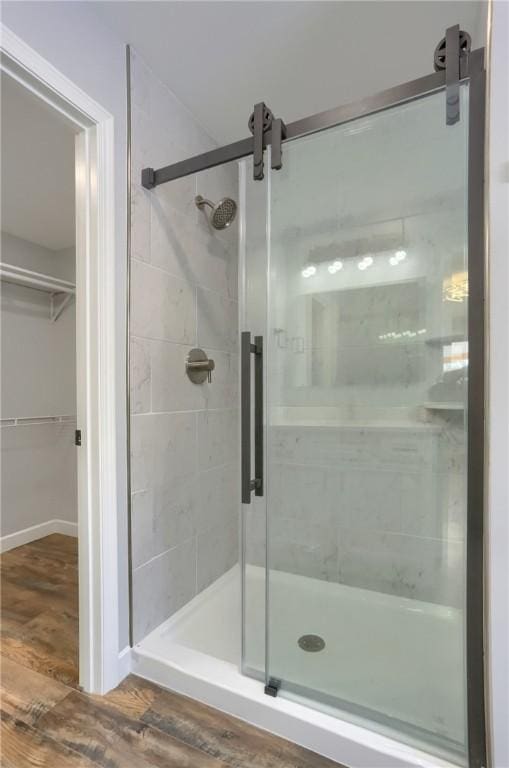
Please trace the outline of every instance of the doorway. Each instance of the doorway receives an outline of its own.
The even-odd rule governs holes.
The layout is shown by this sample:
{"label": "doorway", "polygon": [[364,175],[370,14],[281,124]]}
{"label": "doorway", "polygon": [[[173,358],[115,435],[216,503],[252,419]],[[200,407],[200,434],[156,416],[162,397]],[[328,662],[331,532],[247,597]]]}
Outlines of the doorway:
{"label": "doorway", "polygon": [[2,157],[1,296],[1,331],[2,363],[1,394],[2,526],[1,530],[3,615],[2,652],[10,661],[46,673],[70,685],[78,684],[78,509],[75,443],[76,421],[76,330],[75,127],[6,73],[1,74],[2,111],[1,116]]}
{"label": "doorway", "polygon": [[[74,147],[71,191],[64,197],[75,205],[75,278],[72,269],[73,257],[61,258],[64,272],[46,271],[35,262],[25,261],[11,265],[11,287],[5,290],[37,291],[19,285],[20,277],[39,282],[41,307],[45,301],[51,323],[59,334],[70,320],[75,302],[75,385],[67,384],[67,405],[61,395],[59,412],[46,410],[57,407],[48,399],[45,413],[32,411],[29,415],[72,418],[54,422],[68,437],[78,430],[81,446],[66,443],[65,460],[75,468],[74,519],[66,519],[60,510],[53,510],[52,527],[38,531],[61,536],[78,533],[79,553],[74,552],[74,580],[79,582],[75,621],[79,624],[79,640],[75,640],[72,673],[86,692],[104,693],[117,685],[127,671],[119,653],[118,614],[110,608],[118,603],[117,485],[116,470],[117,419],[115,411],[115,308],[116,296],[113,140],[114,128],[112,116],[52,65],[2,24],[1,29],[0,68],[8,86],[20,88],[25,100],[30,96],[39,109],[71,133]],[[45,169],[43,179],[36,182],[36,162],[24,169],[29,184],[14,207],[19,213],[39,183],[45,182],[48,198],[55,183],[53,168]],[[21,391],[30,384],[33,393],[57,396],[47,381],[31,382],[17,375],[15,387]],[[30,544],[25,531],[25,541],[12,539],[1,544]],[[43,441],[40,454],[47,460],[49,451]],[[11,423],[7,428],[20,434],[21,425]],[[25,521],[13,533],[33,527]],[[14,271],[19,287],[12,287]],[[63,462],[58,474],[65,474]],[[32,465],[41,470],[41,462]]]}

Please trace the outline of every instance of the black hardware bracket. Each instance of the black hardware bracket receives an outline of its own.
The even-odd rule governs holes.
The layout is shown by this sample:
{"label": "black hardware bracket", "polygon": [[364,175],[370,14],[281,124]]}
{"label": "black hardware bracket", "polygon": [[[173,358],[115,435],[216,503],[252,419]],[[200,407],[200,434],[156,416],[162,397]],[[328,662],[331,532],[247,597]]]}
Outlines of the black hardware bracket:
{"label": "black hardware bracket", "polygon": [[[447,87],[446,70],[446,59],[452,61],[455,55],[446,56],[447,41],[445,36],[436,47],[434,57],[434,73],[386,90],[372,96],[353,103],[340,106],[292,122],[286,125],[281,120],[281,143],[337,126],[367,114],[372,113],[423,94]],[[254,145],[254,111],[252,133],[249,137],[157,169],[144,167],[141,174],[141,184],[146,189],[151,190],[163,184],[253,155]],[[471,39],[467,32],[459,30],[459,82],[484,71],[484,48],[471,51]],[[260,156],[260,129],[257,135],[257,161],[254,165],[258,180],[263,178],[263,148],[272,144],[272,167],[278,170],[281,157],[278,148],[278,119],[271,116],[271,129],[267,125],[268,116],[265,112],[265,130],[261,129],[262,147]],[[451,99],[455,98],[451,93],[458,68],[451,65],[449,91]],[[458,103],[450,111],[450,120],[459,119]]]}
{"label": "black hardware bracket", "polygon": [[249,129],[253,136],[253,180],[263,180],[264,176],[264,159],[263,154],[267,144],[267,134],[270,134],[270,141],[272,148],[271,168],[278,171],[282,166],[282,140],[286,138],[287,134],[286,126],[281,118],[275,118],[270,110],[263,101],[255,104],[254,109],[249,119],[248,124]]}
{"label": "black hardware bracket", "polygon": [[75,445],[79,447],[80,446],[82,445],[82,433],[80,429],[76,429],[75,432]]}
{"label": "black hardware bracket", "polygon": [[274,170],[280,170],[282,167],[282,140],[286,138],[287,134],[286,126],[284,122],[281,118],[273,119],[272,127],[271,150],[271,168]]}
{"label": "black hardware bracket", "polygon": [[271,110],[266,106],[264,102],[255,103],[254,109],[249,119],[248,124],[249,129],[253,136],[253,176],[254,180],[262,180],[264,177],[264,162],[263,155],[265,147],[265,134],[271,129],[273,117]]}
{"label": "black hardware bracket", "polygon": [[270,677],[267,683],[264,688],[264,693],[275,698],[278,694],[279,690],[281,686],[281,681],[278,679]]}
{"label": "black hardware bracket", "polygon": [[156,186],[155,169],[148,167],[143,169],[142,170],[142,177],[141,182],[143,187],[147,189],[151,189]]}
{"label": "black hardware bracket", "polygon": [[436,72],[445,70],[446,98],[446,125],[455,125],[460,119],[460,79],[467,76],[469,56],[471,48],[471,39],[468,33],[460,29],[459,25],[447,28],[445,37],[440,41],[435,50],[434,57],[434,67]]}

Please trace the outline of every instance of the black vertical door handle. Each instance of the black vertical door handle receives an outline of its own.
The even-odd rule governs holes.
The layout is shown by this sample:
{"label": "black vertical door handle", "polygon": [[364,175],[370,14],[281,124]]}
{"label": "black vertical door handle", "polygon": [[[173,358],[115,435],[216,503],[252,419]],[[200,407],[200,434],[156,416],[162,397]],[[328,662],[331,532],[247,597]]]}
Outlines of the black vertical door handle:
{"label": "black vertical door handle", "polygon": [[[241,332],[241,495],[242,503],[251,504],[251,493],[254,489],[256,496],[263,496],[264,490],[263,463],[263,336],[254,336],[254,343],[251,342],[251,332]],[[254,406],[254,443],[255,475],[254,480],[251,476],[251,354],[253,354],[255,363],[254,374],[255,395]]]}

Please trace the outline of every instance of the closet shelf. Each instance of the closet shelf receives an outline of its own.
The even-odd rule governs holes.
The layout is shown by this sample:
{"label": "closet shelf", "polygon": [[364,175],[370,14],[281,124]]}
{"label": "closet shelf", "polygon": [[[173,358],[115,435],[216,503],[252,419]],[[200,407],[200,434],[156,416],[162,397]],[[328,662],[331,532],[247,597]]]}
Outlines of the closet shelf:
{"label": "closet shelf", "polygon": [[436,401],[428,401],[423,404],[424,408],[428,410],[460,411],[465,409],[465,404],[461,402],[447,401],[442,402]]}
{"label": "closet shelf", "polygon": [[50,294],[50,321],[55,322],[75,294],[76,288],[75,284],[52,276],[25,269],[20,267],[3,262],[0,262],[0,278],[2,282],[18,285]]}
{"label": "closet shelf", "polygon": [[76,421],[76,416],[72,415],[57,415],[53,416],[37,416],[0,418],[0,426],[4,427],[19,426],[27,426],[37,424],[57,423],[66,424],[74,424]]}

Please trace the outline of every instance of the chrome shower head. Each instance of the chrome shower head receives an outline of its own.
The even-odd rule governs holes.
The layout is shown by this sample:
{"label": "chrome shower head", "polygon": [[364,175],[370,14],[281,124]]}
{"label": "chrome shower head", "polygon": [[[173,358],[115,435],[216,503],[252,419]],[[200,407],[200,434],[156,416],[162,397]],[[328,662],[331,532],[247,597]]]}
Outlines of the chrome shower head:
{"label": "chrome shower head", "polygon": [[229,227],[235,218],[237,210],[237,204],[233,199],[226,197],[221,199],[217,204],[213,204],[211,201],[204,198],[200,195],[195,197],[195,205],[201,209],[206,205],[212,209],[209,220],[214,229],[221,230]]}

